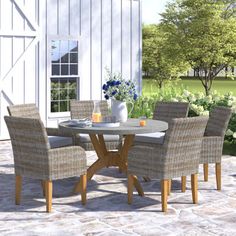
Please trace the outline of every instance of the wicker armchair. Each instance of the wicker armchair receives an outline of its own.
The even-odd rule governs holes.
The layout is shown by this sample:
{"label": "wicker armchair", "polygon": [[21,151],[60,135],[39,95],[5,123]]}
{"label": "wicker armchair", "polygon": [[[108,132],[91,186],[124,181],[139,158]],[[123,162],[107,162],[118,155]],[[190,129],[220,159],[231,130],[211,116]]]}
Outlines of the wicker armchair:
{"label": "wicker armchair", "polygon": [[[70,100],[71,119],[74,119],[91,118],[94,106],[94,102],[92,100],[86,101],[74,100]],[[90,138],[88,134],[77,134],[75,138],[75,144],[80,146],[84,148],[84,149],[88,151],[90,150],[94,150],[93,144],[91,142]],[[110,150],[116,149],[118,148],[121,141],[119,135],[104,135],[104,137],[107,149]],[[107,101],[101,101],[100,104],[101,115],[104,117],[104,116],[108,116],[109,112],[108,105]]]}
{"label": "wicker armchair", "polygon": [[208,181],[208,163],[215,163],[216,176],[217,190],[221,190],[221,162],[223,147],[224,138],[225,134],[231,115],[232,112],[230,108],[222,107],[215,107],[210,113],[209,120],[206,127],[203,140],[201,153],[200,164],[203,164],[204,176],[204,181]]}
{"label": "wicker armchair", "polygon": [[[160,120],[168,122],[172,119],[175,118],[183,118],[187,116],[188,114],[189,107],[189,103],[183,102],[157,102],[154,112],[153,117],[154,120]],[[155,132],[157,133],[153,133],[139,134],[135,136],[135,144],[139,144],[142,145],[142,143],[157,143],[162,144],[163,142],[165,133],[163,132]]]}
{"label": "wicker armchair", "polygon": [[22,180],[23,176],[41,180],[42,179],[46,197],[46,211],[50,213],[52,202],[52,180],[61,179],[76,176],[80,176],[80,180],[82,203],[86,204],[86,183],[87,179],[86,174],[86,158],[85,151],[80,147],[75,147],[75,146],[51,149],[48,139],[46,131],[40,119],[25,118],[5,116],[5,121],[7,125],[11,139],[13,151],[16,185],[16,191],[15,195],[16,205],[20,204]]}
{"label": "wicker armchair", "polygon": [[161,179],[162,211],[167,211],[167,197],[169,189],[169,180],[173,178],[187,175],[191,175],[192,193],[193,203],[198,203],[197,186],[197,176],[200,156],[201,146],[203,136],[207,121],[207,117],[195,117],[193,118],[183,118],[173,119],[169,121],[169,127],[165,135],[164,141],[162,145],[156,143],[146,145],[145,143],[132,147],[128,156],[128,203],[131,204],[132,200],[133,187],[134,175],[143,176],[147,176],[153,179]]}
{"label": "wicker armchair", "polygon": [[[46,128],[47,133],[51,149],[52,148],[62,147],[65,146],[69,146],[73,145],[73,140],[70,133],[66,134],[67,133],[63,133],[57,128]],[[27,118],[31,118],[40,119],[40,115],[38,109],[35,104],[22,104],[20,105],[12,105],[7,107],[9,115],[11,116]]]}

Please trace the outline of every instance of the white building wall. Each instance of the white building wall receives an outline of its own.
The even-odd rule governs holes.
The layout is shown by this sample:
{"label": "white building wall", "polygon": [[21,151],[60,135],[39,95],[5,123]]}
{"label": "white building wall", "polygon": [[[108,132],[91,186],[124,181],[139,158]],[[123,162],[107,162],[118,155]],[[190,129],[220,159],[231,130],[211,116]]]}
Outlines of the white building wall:
{"label": "white building wall", "polygon": [[11,104],[36,103],[39,108],[42,119],[47,126],[56,126],[59,120],[68,118],[70,116],[52,115],[50,112],[50,94],[49,71],[50,63],[49,58],[50,52],[48,47],[50,38],[57,37],[66,37],[77,38],[79,41],[79,66],[80,86],[79,97],[81,100],[94,99],[103,99],[101,88],[104,81],[105,73],[104,68],[106,67],[115,72],[120,72],[128,79],[133,79],[141,90],[141,0],[0,0],[0,140],[8,137],[4,120],[3,118],[7,113],[6,107]]}

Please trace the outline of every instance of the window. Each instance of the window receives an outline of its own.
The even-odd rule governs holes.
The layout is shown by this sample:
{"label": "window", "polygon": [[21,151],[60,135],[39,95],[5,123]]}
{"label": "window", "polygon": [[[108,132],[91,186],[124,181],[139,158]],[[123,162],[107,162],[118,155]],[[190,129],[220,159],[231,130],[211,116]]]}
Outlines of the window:
{"label": "window", "polygon": [[70,105],[70,99],[77,99],[78,97],[79,78],[78,73],[78,41],[72,40],[51,40],[51,67],[50,84],[51,92],[51,112],[64,112],[69,111]]}

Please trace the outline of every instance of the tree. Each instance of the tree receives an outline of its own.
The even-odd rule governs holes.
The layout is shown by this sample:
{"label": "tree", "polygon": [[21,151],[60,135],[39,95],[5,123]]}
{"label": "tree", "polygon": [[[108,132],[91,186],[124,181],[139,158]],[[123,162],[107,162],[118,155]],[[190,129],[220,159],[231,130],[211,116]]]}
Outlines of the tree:
{"label": "tree", "polygon": [[176,58],[174,51],[174,46],[166,42],[167,38],[165,32],[157,25],[144,25],[143,28],[143,70],[147,76],[149,76],[157,82],[159,88],[162,88],[164,82],[172,80],[178,78],[178,76],[186,70],[186,63],[184,63],[181,57]]}
{"label": "tree", "polygon": [[212,86],[213,81],[221,71],[231,66],[236,66],[236,5],[235,0],[178,0],[174,3],[168,4],[166,10],[162,15],[162,20],[161,27],[166,33],[170,44],[176,44],[175,48],[179,48],[177,54],[184,58],[196,72],[196,76],[201,82],[204,87],[206,95],[208,95]]}

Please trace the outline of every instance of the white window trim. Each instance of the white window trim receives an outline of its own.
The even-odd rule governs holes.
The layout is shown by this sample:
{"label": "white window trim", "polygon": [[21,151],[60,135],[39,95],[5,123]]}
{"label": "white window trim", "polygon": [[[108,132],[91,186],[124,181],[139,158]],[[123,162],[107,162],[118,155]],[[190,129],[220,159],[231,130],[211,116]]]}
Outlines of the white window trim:
{"label": "white window trim", "polygon": [[[81,62],[80,59],[80,45],[81,41],[79,36],[73,35],[48,35],[47,38],[47,83],[46,81],[47,99],[46,103],[47,107],[47,115],[48,119],[53,118],[57,118],[70,117],[70,112],[51,112],[51,74],[51,44],[52,40],[73,40],[78,42],[78,77],[80,81],[80,69],[79,67]],[[80,83],[78,86],[78,91],[80,96]]]}

